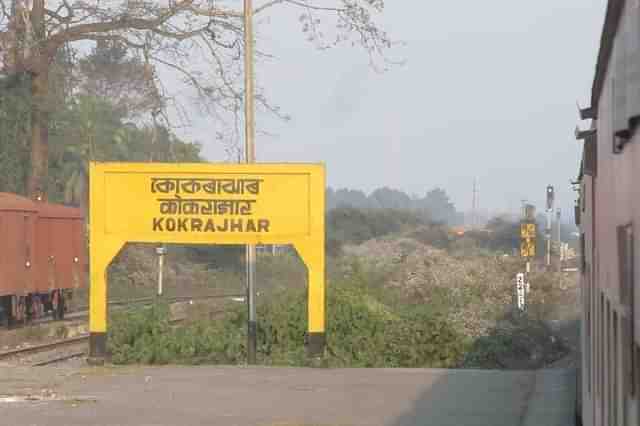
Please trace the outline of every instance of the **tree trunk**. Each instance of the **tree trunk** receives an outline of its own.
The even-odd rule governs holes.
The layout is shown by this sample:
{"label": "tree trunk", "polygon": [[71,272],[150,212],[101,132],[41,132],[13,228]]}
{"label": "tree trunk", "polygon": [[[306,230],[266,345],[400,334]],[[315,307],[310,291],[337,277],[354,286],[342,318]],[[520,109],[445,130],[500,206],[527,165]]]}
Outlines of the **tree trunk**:
{"label": "tree trunk", "polygon": [[31,88],[32,102],[31,125],[31,173],[28,180],[27,189],[29,196],[35,199],[47,200],[48,187],[48,128],[49,123],[48,98],[48,79],[49,69],[48,64],[43,64],[38,73],[32,77]]}
{"label": "tree trunk", "polygon": [[33,199],[46,200],[48,191],[48,136],[49,114],[49,76],[50,64],[48,56],[50,52],[46,51],[44,42],[46,38],[45,23],[45,0],[33,0],[30,19],[32,34],[27,35],[33,46],[29,46],[28,56],[30,61],[32,106],[31,121],[31,172],[27,186],[28,193]]}

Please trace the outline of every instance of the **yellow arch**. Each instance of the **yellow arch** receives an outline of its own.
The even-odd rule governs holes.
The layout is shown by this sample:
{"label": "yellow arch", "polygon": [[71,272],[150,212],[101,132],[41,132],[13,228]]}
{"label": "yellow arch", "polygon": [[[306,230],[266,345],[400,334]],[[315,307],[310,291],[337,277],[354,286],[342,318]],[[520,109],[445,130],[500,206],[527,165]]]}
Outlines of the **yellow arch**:
{"label": "yellow arch", "polygon": [[293,244],[308,268],[309,280],[308,302],[309,348],[311,355],[323,353],[325,338],[325,170],[321,164],[185,164],[147,163],[101,163],[91,162],[90,168],[90,357],[95,361],[102,361],[106,354],[107,310],[107,267],[126,242],[201,244]]}

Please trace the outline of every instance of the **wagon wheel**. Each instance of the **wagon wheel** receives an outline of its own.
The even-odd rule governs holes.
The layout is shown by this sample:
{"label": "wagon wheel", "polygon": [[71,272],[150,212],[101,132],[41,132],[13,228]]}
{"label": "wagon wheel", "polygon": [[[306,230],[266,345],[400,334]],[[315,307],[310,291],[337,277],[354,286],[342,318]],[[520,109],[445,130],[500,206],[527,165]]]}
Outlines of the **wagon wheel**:
{"label": "wagon wheel", "polygon": [[25,322],[30,321],[34,319],[36,314],[35,310],[34,301],[34,297],[31,295],[29,295],[25,297],[25,305],[24,312]]}
{"label": "wagon wheel", "polygon": [[24,321],[26,318],[26,298],[23,296],[13,296],[13,304],[12,302],[13,310],[13,316],[17,322]]}
{"label": "wagon wheel", "polygon": [[51,294],[50,298],[51,300],[52,316],[54,320],[60,319],[58,317],[58,311],[59,297],[58,293],[55,289]]}
{"label": "wagon wheel", "polygon": [[20,319],[23,323],[27,321],[27,298],[23,295],[20,299],[19,305]]}
{"label": "wagon wheel", "polygon": [[60,320],[64,319],[64,298],[61,290],[55,290],[53,293],[52,298],[53,318],[56,320]]}
{"label": "wagon wheel", "polygon": [[32,315],[34,319],[42,318],[44,315],[44,307],[41,298],[38,296],[34,296],[32,299]]}
{"label": "wagon wheel", "polygon": [[57,309],[58,317],[59,321],[64,319],[65,311],[65,303],[64,294],[62,290],[58,290],[58,300]]}
{"label": "wagon wheel", "polygon": [[7,328],[11,325],[12,315],[11,301],[11,297],[0,297],[0,306],[3,310],[3,316],[0,322],[0,327],[7,327]]}

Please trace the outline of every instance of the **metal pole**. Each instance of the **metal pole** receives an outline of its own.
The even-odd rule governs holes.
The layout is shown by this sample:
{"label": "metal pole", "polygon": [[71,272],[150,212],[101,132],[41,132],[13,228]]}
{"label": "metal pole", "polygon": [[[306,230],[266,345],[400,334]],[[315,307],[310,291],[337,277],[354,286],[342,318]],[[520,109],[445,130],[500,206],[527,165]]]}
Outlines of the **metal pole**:
{"label": "metal pole", "polygon": [[474,178],[473,187],[472,209],[472,218],[471,229],[474,230],[476,229],[476,217],[477,211],[476,206],[477,198],[476,200],[477,190],[477,180],[478,179]]}
{"label": "metal pole", "polygon": [[[253,9],[252,0],[244,0],[244,38],[245,48],[244,52],[245,84],[245,163],[251,163],[255,162],[255,119],[254,96],[254,68]],[[246,271],[248,310],[248,329],[247,352],[247,360],[248,364],[256,364],[256,359],[257,337],[255,273],[256,263],[256,250],[255,245],[250,244],[246,246]]]}
{"label": "metal pole", "polygon": [[558,260],[558,271],[560,272],[562,268],[562,250],[561,243],[562,245],[561,238],[561,210],[559,207],[556,212],[557,232],[557,242],[558,254],[557,252]]}
{"label": "metal pole", "polygon": [[163,246],[156,248],[156,252],[158,255],[158,286],[157,293],[158,297],[161,297],[163,293],[163,263],[165,251],[165,249]]}
{"label": "metal pole", "polygon": [[546,244],[546,269],[550,271],[551,261],[551,249],[552,229],[551,231],[552,222],[551,224],[555,196],[554,189],[552,185],[548,185],[546,191],[546,204],[547,220],[545,232]]}
{"label": "metal pole", "polygon": [[545,233],[546,243],[546,264],[547,268],[549,268],[551,264],[551,214],[552,210],[547,210],[547,220]]}
{"label": "metal pole", "polygon": [[162,296],[163,292],[163,255],[159,255],[159,262],[158,283],[158,296]]}

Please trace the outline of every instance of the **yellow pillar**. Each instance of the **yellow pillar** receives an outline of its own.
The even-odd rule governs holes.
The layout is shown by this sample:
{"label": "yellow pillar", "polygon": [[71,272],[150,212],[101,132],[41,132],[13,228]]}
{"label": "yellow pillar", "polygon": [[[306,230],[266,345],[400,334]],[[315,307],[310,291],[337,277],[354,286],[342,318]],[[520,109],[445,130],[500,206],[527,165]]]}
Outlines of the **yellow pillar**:
{"label": "yellow pillar", "polygon": [[311,357],[323,356],[326,340],[325,318],[326,304],[325,273],[324,239],[319,239],[309,242],[296,244],[297,249],[308,269],[308,350]]}
{"label": "yellow pillar", "polygon": [[107,268],[111,261],[122,247],[123,243],[118,241],[102,240],[101,242],[91,237],[92,253],[90,261],[90,308],[89,323],[90,339],[89,358],[91,363],[98,364],[103,363],[106,355],[107,309]]}

